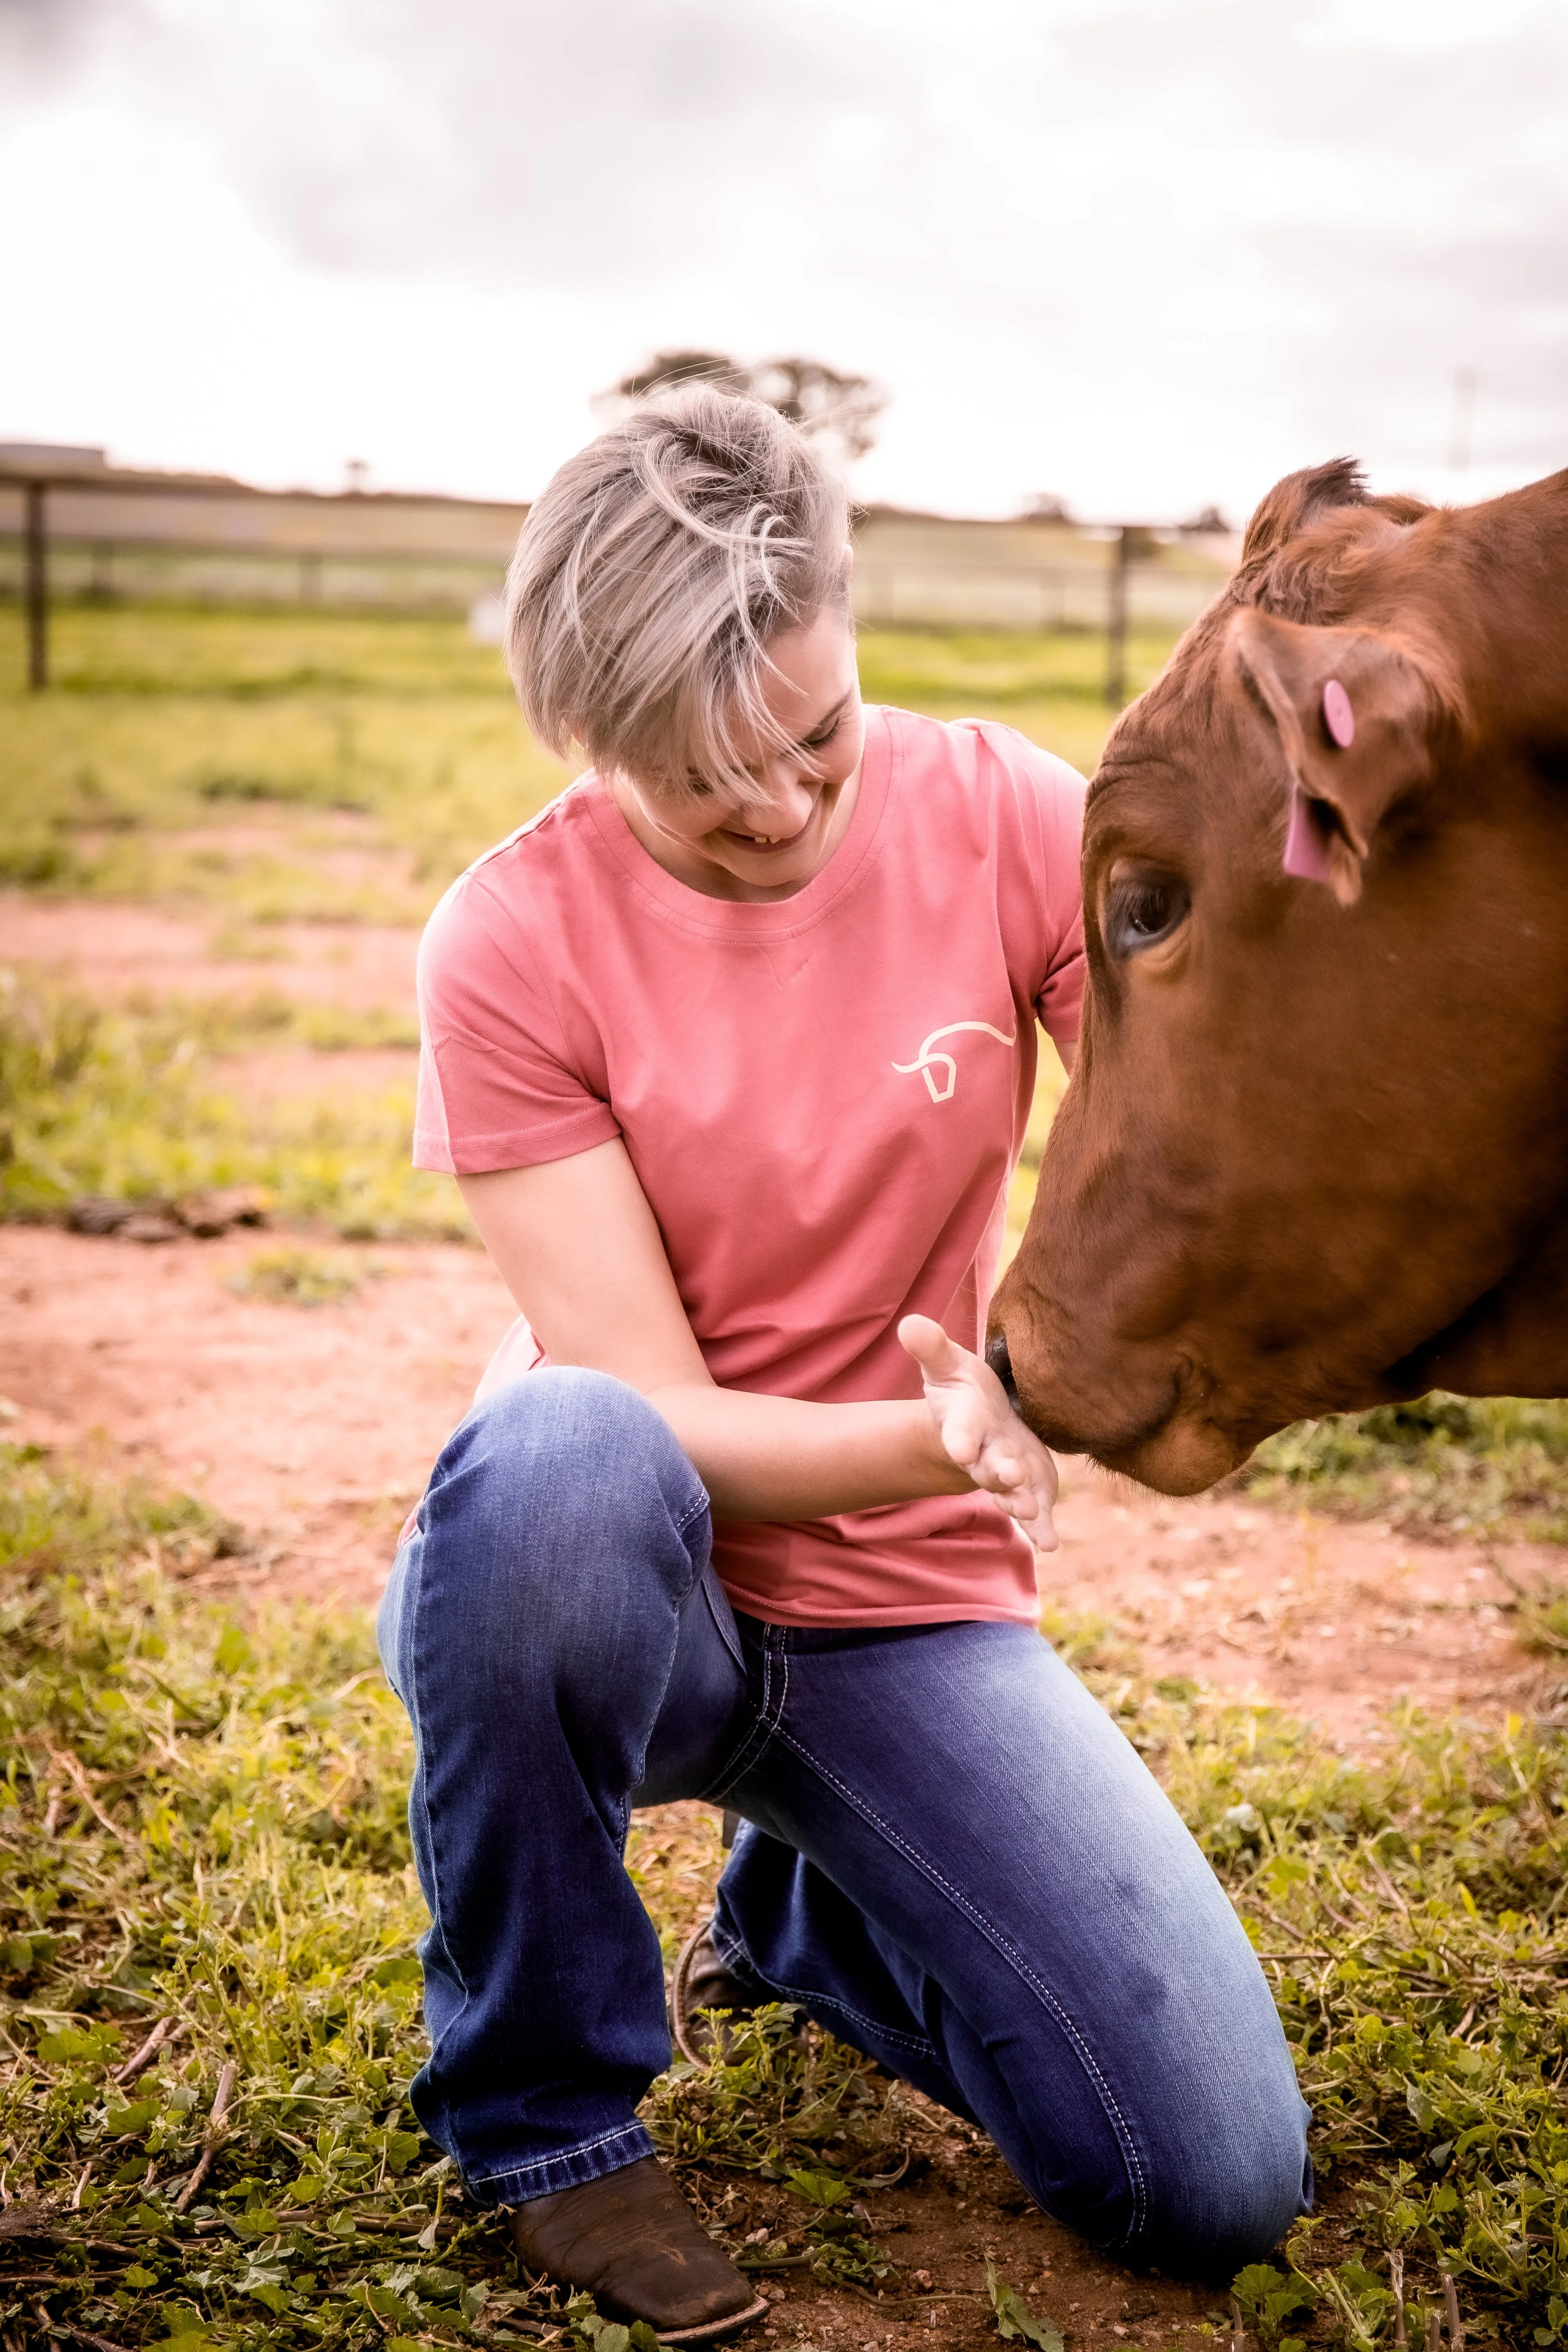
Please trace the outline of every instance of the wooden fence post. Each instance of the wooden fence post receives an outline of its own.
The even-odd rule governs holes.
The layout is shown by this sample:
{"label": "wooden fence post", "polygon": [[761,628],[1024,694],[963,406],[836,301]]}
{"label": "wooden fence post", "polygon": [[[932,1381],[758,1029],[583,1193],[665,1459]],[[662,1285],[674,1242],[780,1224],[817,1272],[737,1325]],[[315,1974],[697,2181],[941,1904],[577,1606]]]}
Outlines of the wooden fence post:
{"label": "wooden fence post", "polygon": [[27,683],[30,691],[44,691],[48,678],[46,481],[33,478],[25,484],[25,593],[27,646]]}
{"label": "wooden fence post", "polygon": [[1108,665],[1105,694],[1108,706],[1119,711],[1126,702],[1126,649],[1128,614],[1128,581],[1133,538],[1133,527],[1124,524],[1119,528],[1109,580]]}

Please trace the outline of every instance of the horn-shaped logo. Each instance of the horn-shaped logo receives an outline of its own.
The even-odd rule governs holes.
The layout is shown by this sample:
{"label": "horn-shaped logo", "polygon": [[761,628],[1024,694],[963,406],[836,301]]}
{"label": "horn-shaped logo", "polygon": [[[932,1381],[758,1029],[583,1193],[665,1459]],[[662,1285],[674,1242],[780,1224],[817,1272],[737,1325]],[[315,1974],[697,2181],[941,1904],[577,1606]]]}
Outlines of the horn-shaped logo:
{"label": "horn-shaped logo", "polygon": [[[907,1065],[891,1065],[899,1074],[910,1074],[918,1070],[922,1076],[932,1103],[949,1100],[954,1092],[958,1065],[951,1055],[934,1050],[942,1039],[965,1032],[982,1033],[1010,1047],[1016,1043],[1016,1034],[1005,1033],[984,1022],[968,1021],[951,1024],[933,1032],[924,1041],[915,1060]],[[944,1073],[940,1081],[936,1073]]]}

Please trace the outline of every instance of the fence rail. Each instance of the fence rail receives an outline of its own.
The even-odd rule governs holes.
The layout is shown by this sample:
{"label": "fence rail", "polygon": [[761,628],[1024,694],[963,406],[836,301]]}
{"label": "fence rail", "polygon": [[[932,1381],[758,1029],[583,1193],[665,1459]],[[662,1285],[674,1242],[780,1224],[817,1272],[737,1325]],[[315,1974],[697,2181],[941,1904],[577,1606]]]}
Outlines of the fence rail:
{"label": "fence rail", "polygon": [[[497,592],[527,506],[402,494],[268,492],[224,479],[11,464],[0,454],[0,594],[19,596],[26,608],[28,686],[41,691],[48,683],[51,600],[175,597],[195,601],[321,604],[387,610],[462,611]],[[1124,698],[1128,632],[1186,627],[1217,590],[1229,566],[1221,558],[1163,545],[1137,525],[1091,537],[1064,529],[1038,536],[1026,528],[901,516],[884,509],[867,515],[858,532],[854,608],[865,625],[1097,631],[1107,637],[1107,698],[1118,708]]]}

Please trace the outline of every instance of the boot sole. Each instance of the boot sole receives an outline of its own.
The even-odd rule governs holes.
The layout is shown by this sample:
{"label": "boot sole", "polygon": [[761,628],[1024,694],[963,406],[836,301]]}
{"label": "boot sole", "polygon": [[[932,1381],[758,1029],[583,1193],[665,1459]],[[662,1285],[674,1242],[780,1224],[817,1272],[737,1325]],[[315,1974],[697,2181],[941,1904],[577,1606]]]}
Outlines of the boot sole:
{"label": "boot sole", "polygon": [[700,2345],[717,2342],[767,2315],[773,2307],[766,2298],[759,2296],[754,2303],[739,2313],[689,2329],[655,2328],[661,2344],[673,2346]]}

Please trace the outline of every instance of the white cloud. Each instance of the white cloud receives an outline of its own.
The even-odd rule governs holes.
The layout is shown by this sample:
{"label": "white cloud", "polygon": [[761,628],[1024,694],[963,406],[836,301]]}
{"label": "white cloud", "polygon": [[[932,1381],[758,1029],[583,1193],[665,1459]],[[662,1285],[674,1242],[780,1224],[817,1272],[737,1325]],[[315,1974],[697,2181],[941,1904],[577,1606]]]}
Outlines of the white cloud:
{"label": "white cloud", "polygon": [[381,479],[526,491],[593,425],[586,398],[656,344],[697,341],[752,355],[794,348],[879,375],[895,394],[882,442],[860,478],[865,494],[998,511],[1047,487],[1100,514],[1173,514],[1215,499],[1240,510],[1287,467],[1350,448],[1388,480],[1443,488],[1457,369],[1478,370],[1473,488],[1568,459],[1568,8],[1489,0],[0,0],[0,46],[16,68],[0,149],[0,202],[35,225],[7,267],[27,328],[4,363],[0,427],[110,440],[129,456],[230,466],[265,478],[337,479],[344,456],[369,456]]}

